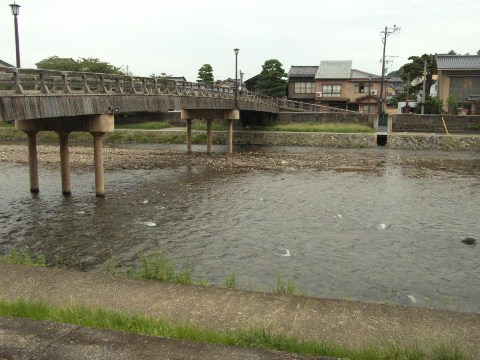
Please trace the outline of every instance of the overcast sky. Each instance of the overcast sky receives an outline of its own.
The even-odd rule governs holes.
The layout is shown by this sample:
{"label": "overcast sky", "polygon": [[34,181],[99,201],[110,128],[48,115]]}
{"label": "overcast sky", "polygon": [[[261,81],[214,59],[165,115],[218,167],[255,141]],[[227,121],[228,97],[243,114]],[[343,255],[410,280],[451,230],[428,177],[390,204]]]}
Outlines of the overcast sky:
{"label": "overcast sky", "polygon": [[[233,49],[239,47],[238,63],[246,78],[256,75],[265,61],[272,58],[280,60],[287,72],[292,65],[318,65],[321,60],[353,60],[353,68],[377,74],[381,72],[382,43],[380,33],[386,27],[401,26],[401,31],[387,39],[387,56],[392,56],[389,70],[397,70],[412,55],[427,53],[445,53],[452,49],[459,53],[475,54],[480,48],[480,0],[391,0],[387,1],[371,0],[289,0],[175,0],[171,1],[81,0],[17,0],[20,5],[19,25],[22,68],[35,68],[35,63],[52,55],[75,58],[95,57],[117,66],[128,66],[134,75],[147,76],[163,72],[195,81],[200,67],[207,62],[213,66],[215,80],[234,76],[235,57]],[[15,64],[14,26],[8,0],[1,0],[0,13],[0,59]]]}

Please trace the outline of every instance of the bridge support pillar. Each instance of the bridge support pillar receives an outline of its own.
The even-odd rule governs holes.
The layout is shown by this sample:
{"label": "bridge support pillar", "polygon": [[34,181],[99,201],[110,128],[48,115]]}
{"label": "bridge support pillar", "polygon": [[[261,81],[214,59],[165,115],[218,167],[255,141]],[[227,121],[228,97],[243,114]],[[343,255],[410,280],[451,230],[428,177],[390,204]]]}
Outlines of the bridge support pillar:
{"label": "bridge support pillar", "polygon": [[212,119],[207,119],[207,153],[210,154],[212,153],[212,142],[213,144],[212,137]]}
{"label": "bridge support pillar", "polygon": [[187,121],[187,152],[191,153],[191,123],[192,119],[206,119],[207,123],[207,153],[211,153],[212,149],[212,120],[214,119],[227,120],[227,154],[230,155],[233,151],[233,120],[240,120],[240,111],[235,109],[233,110],[216,109],[208,110],[196,110],[190,109],[188,110],[181,110],[181,118]]}
{"label": "bridge support pillar", "polygon": [[30,192],[33,194],[39,194],[38,166],[37,147],[36,137],[37,131],[24,131],[27,135],[28,141],[28,148],[29,166]]}
{"label": "bridge support pillar", "polygon": [[187,153],[191,154],[192,152],[192,121],[191,119],[187,119]]}
{"label": "bridge support pillar", "polygon": [[114,114],[98,114],[94,115],[76,116],[60,118],[44,118],[40,120],[29,119],[15,121],[15,128],[25,132],[28,136],[30,183],[30,188],[32,193],[39,193],[36,135],[39,131],[54,131],[59,134],[60,144],[60,155],[62,186],[62,193],[67,196],[71,194],[71,187],[68,138],[71,131],[90,132],[94,138],[94,157],[95,175],[96,195],[99,197],[105,197],[103,155],[103,136],[106,132],[110,132],[114,131]]}
{"label": "bridge support pillar", "polygon": [[92,132],[94,139],[94,159],[95,177],[96,197],[105,197],[104,171],[103,154],[103,137],[105,133],[101,132]]}
{"label": "bridge support pillar", "polygon": [[69,151],[69,147],[68,142],[69,132],[65,132],[57,132],[59,136],[60,144],[60,159],[61,171],[62,193],[65,196],[71,196],[71,183],[70,172]]}
{"label": "bridge support pillar", "polygon": [[227,119],[227,155],[232,155],[233,151],[233,122],[231,119]]}

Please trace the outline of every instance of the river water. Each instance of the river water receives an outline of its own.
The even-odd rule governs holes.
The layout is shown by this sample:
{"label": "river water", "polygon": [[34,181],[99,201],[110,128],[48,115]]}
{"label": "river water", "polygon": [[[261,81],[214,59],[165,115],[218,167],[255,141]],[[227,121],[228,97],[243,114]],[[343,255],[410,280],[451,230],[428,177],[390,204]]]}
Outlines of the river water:
{"label": "river water", "polygon": [[[313,296],[451,309],[480,312],[480,223],[480,175],[473,170],[470,174],[438,171],[417,176],[391,159],[397,156],[424,157],[430,161],[478,158],[478,153],[416,151],[406,152],[384,149],[385,158],[380,169],[340,169],[329,171],[287,169],[281,172],[255,171],[226,175],[206,167],[186,167],[146,170],[110,170],[106,172],[107,199],[95,199],[92,170],[72,170],[73,194],[70,198],[61,197],[59,169],[40,168],[41,195],[33,196],[28,193],[28,168],[24,165],[0,162],[0,253],[7,253],[13,246],[33,254],[46,254],[49,261],[60,258],[64,264],[90,271],[99,271],[112,253],[120,266],[138,265],[141,254],[162,253],[178,266],[191,266],[196,276],[206,279],[211,284],[224,285],[226,277],[234,272],[240,288],[256,290],[270,290],[276,287],[277,276],[293,280],[296,292]],[[343,154],[364,152],[367,157],[373,150],[287,149],[287,151],[326,151]],[[464,245],[460,240],[469,236],[477,237],[477,246]]]}

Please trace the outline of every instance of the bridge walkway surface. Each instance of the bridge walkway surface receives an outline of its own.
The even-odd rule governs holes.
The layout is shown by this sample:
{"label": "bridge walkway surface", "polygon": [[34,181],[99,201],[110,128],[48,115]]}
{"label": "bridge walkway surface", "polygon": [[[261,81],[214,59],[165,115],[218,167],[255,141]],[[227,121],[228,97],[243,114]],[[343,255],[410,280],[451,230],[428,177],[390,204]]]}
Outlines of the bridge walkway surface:
{"label": "bridge walkway surface", "polygon": [[[0,298],[6,302],[21,299],[40,301],[57,306],[81,305],[91,308],[100,308],[119,311],[128,314],[139,314],[180,324],[187,324],[207,329],[226,330],[261,328],[278,333],[354,349],[374,347],[388,347],[393,344],[429,348],[439,345],[454,345],[476,359],[480,358],[480,344],[477,339],[480,326],[480,314],[381,304],[377,304],[297,296],[282,296],[269,293],[251,292],[201,286],[186,286],[150,281],[134,280],[119,276],[79,272],[60,269],[0,265]],[[135,336],[96,330],[79,329],[78,336],[66,344],[73,327],[48,323],[46,328],[34,322],[5,318],[0,321],[0,359],[3,351],[16,352],[26,358],[25,354],[41,347],[49,330],[59,339],[45,351],[53,351],[63,346],[79,356],[70,358],[80,359],[82,353],[97,347],[99,352],[114,352],[119,342]],[[143,351],[147,359],[150,350],[163,351],[172,359],[195,358],[295,359],[300,357],[282,357],[277,353],[229,348],[176,341],[141,339],[133,340],[130,350]],[[24,341],[16,340],[18,336],[23,336]],[[202,357],[211,350],[213,355]],[[139,341],[147,341],[142,348]],[[192,351],[198,351],[198,356],[192,355]]]}

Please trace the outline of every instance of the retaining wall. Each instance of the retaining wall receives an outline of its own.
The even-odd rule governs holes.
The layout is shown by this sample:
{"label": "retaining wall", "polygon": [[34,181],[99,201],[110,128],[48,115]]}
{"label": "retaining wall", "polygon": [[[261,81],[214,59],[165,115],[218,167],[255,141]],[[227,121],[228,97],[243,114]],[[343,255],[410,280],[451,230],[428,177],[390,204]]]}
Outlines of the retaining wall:
{"label": "retaining wall", "polygon": [[315,121],[314,122],[324,123],[361,124],[369,126],[373,128],[376,115],[374,114],[350,113],[326,113],[304,112],[282,112],[277,115],[277,123],[283,124],[288,123],[298,123]]}
{"label": "retaining wall", "polygon": [[[442,115],[427,115],[405,114],[397,114],[391,115],[392,125],[392,132],[414,132],[437,133],[446,133],[446,132],[442,119]],[[480,116],[465,116],[443,115],[447,129],[451,133],[476,133],[480,134]]]}

